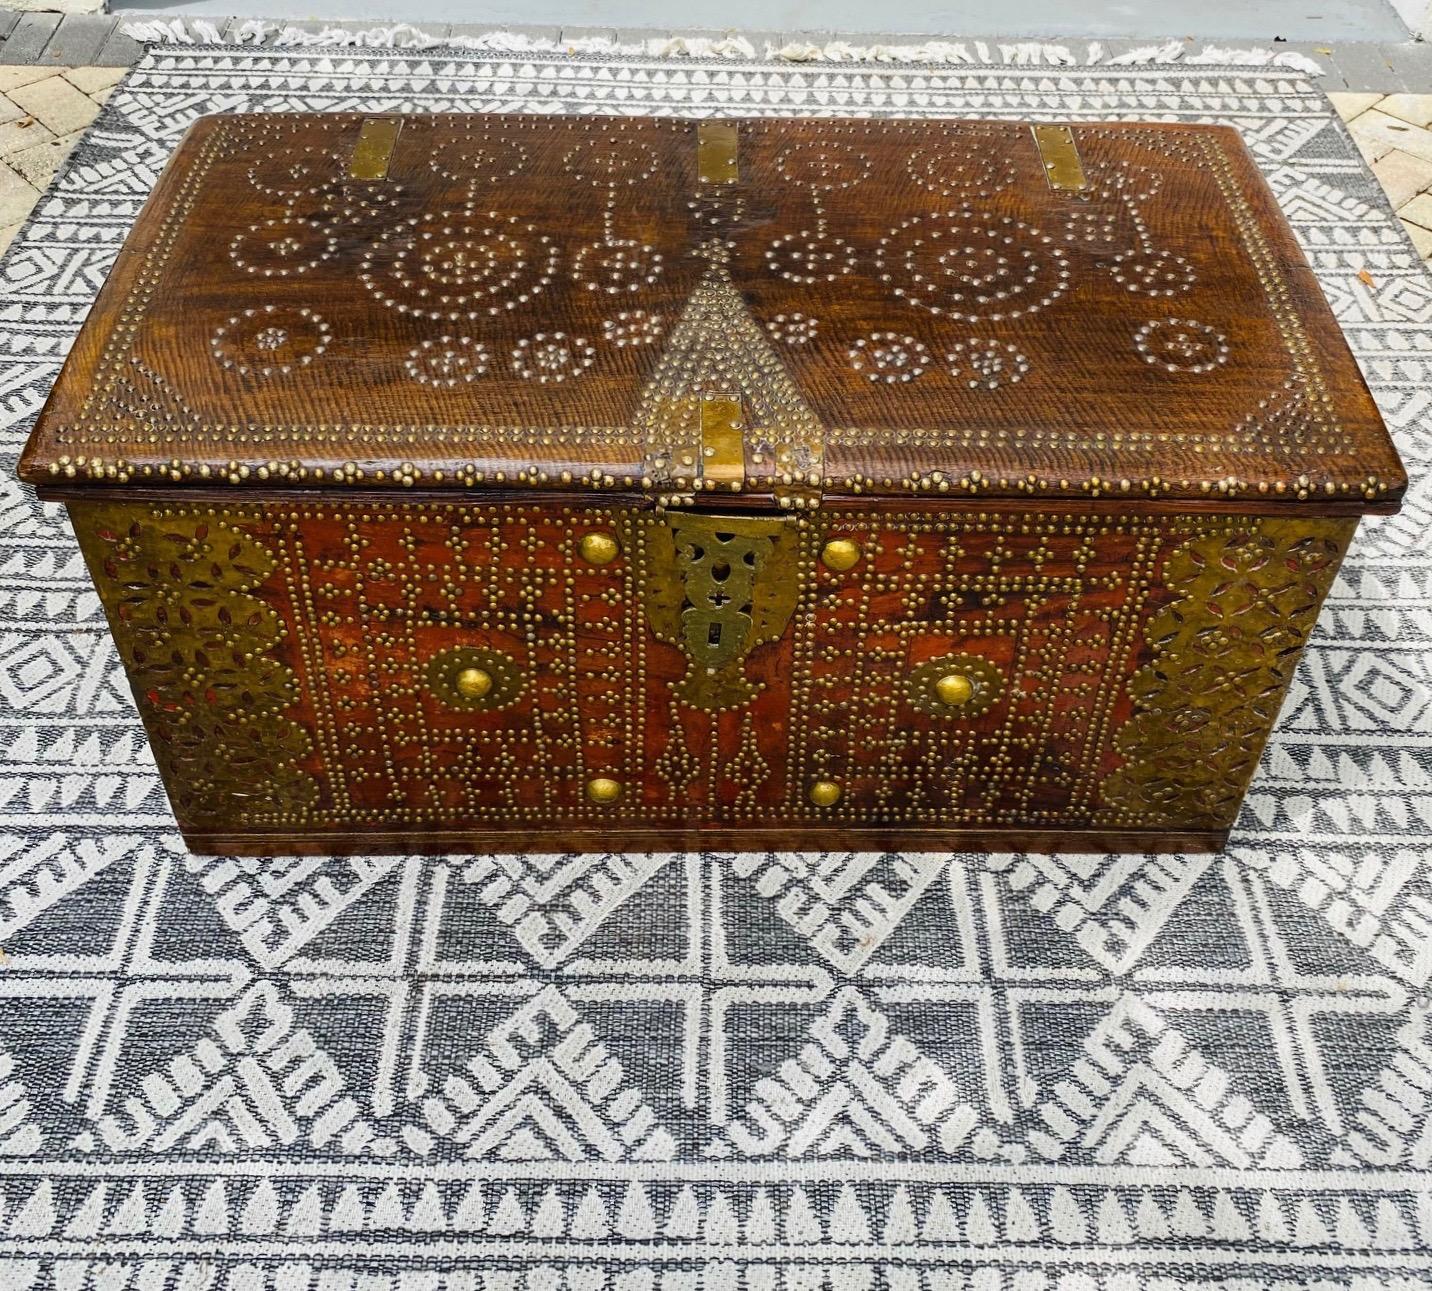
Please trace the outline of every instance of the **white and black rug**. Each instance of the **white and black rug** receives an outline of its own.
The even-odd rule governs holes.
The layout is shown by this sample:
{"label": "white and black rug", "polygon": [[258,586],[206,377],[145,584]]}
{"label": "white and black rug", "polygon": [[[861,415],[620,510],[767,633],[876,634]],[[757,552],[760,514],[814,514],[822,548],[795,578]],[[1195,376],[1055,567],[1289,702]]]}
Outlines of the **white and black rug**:
{"label": "white and black rug", "polygon": [[[1432,419],[1432,286],[1324,97],[1293,70],[1226,66],[842,66],[429,50],[211,47],[154,50],[119,89],[0,269],[0,416],[5,464],[0,616],[0,1289],[75,1291],[715,1291],[1133,1291],[1138,1288],[1402,1288],[1432,1283],[1432,580],[1427,546]],[[292,110],[894,114],[1227,121],[1242,129],[1319,272],[1417,481],[1402,517],[1367,523],[1329,601],[1228,855],[1210,858],[833,855],[754,859],[702,856],[219,861],[187,857],[178,842],[98,607],[60,511],[37,505],[9,470],[66,349],[168,153],[194,116],[215,110]]]}

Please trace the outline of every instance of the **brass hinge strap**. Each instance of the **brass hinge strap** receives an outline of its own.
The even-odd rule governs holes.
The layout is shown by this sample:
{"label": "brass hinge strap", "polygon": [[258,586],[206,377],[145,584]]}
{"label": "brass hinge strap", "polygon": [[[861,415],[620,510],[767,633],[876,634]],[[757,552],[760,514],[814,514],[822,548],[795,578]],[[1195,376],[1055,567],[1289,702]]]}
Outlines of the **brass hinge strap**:
{"label": "brass hinge strap", "polygon": [[739,178],[738,149],[738,130],[734,124],[716,121],[699,122],[697,129],[697,160],[698,180],[703,183],[735,183]]}
{"label": "brass hinge strap", "polygon": [[1087,188],[1087,181],[1071,128],[1065,125],[1036,124],[1031,128],[1049,186],[1057,192],[1081,190]]}
{"label": "brass hinge strap", "polygon": [[368,117],[363,122],[349,163],[349,176],[354,179],[375,181],[386,179],[391,158],[402,124],[400,117]]}
{"label": "brass hinge strap", "polygon": [[704,487],[734,492],[741,490],[745,480],[745,451],[742,406],[739,400],[720,396],[704,396],[701,402],[701,450],[700,473]]}

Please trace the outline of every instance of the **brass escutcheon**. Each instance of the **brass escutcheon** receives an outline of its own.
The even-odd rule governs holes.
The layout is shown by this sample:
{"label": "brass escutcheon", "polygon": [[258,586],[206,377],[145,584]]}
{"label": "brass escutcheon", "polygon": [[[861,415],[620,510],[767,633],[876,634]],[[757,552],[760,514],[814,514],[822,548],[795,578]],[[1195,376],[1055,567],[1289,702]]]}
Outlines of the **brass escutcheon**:
{"label": "brass escutcheon", "polygon": [[657,637],[679,648],[686,657],[687,674],[676,686],[676,695],[685,703],[708,711],[736,707],[751,701],[760,689],[745,674],[745,662],[752,648],[781,636],[798,600],[798,543],[796,527],[784,518],[675,513],[646,527],[646,576],[644,595],[649,620]]}

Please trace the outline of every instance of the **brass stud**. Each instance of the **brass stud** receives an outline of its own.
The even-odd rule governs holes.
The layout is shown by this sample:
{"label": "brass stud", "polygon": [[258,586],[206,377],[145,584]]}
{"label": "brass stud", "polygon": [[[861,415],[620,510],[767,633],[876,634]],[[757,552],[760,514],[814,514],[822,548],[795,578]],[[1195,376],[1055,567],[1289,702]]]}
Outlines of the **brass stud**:
{"label": "brass stud", "polygon": [[600,804],[615,802],[621,796],[622,786],[618,781],[603,777],[598,777],[588,780],[586,787],[587,795],[592,802]]}
{"label": "brass stud", "polygon": [[974,688],[970,678],[962,673],[949,673],[938,678],[934,684],[934,691],[941,703],[951,706],[965,705],[973,696]]}
{"label": "brass stud", "polygon": [[840,785],[832,781],[822,780],[812,784],[809,791],[810,802],[819,807],[828,807],[833,805],[840,799],[842,792]]}
{"label": "brass stud", "polygon": [[461,670],[457,675],[454,683],[457,690],[464,698],[479,699],[488,694],[492,687],[493,681],[491,674],[481,668],[468,667]]}
{"label": "brass stud", "polygon": [[618,541],[609,533],[593,531],[585,534],[581,540],[579,549],[581,557],[588,563],[594,566],[604,566],[614,560],[619,553]]}
{"label": "brass stud", "polygon": [[861,558],[862,552],[858,543],[850,539],[833,539],[825,544],[821,554],[822,563],[834,572],[844,572],[853,567]]}

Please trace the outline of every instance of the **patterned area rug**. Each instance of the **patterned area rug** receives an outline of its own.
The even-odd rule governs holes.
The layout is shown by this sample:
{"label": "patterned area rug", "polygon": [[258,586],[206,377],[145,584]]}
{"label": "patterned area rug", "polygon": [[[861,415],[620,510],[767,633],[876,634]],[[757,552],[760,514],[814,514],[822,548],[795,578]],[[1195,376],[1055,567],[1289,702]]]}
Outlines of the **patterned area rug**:
{"label": "patterned area rug", "polygon": [[[1432,582],[1428,554],[1432,287],[1324,97],[1293,70],[1227,67],[807,67],[726,60],[228,47],[154,51],[119,89],[0,269],[0,422],[6,459],[0,587],[0,1287],[153,1291],[640,1291],[713,1288],[941,1291],[1407,1287],[1432,1283],[1432,845]],[[1403,517],[1367,523],[1329,601],[1230,850],[1224,857],[903,855],[699,856],[214,861],[183,853],[64,516],[13,483],[13,458],[126,231],[185,126],[204,111],[293,109],[394,111],[795,112],[1221,121],[1240,127],[1299,233],[1417,480]]]}

